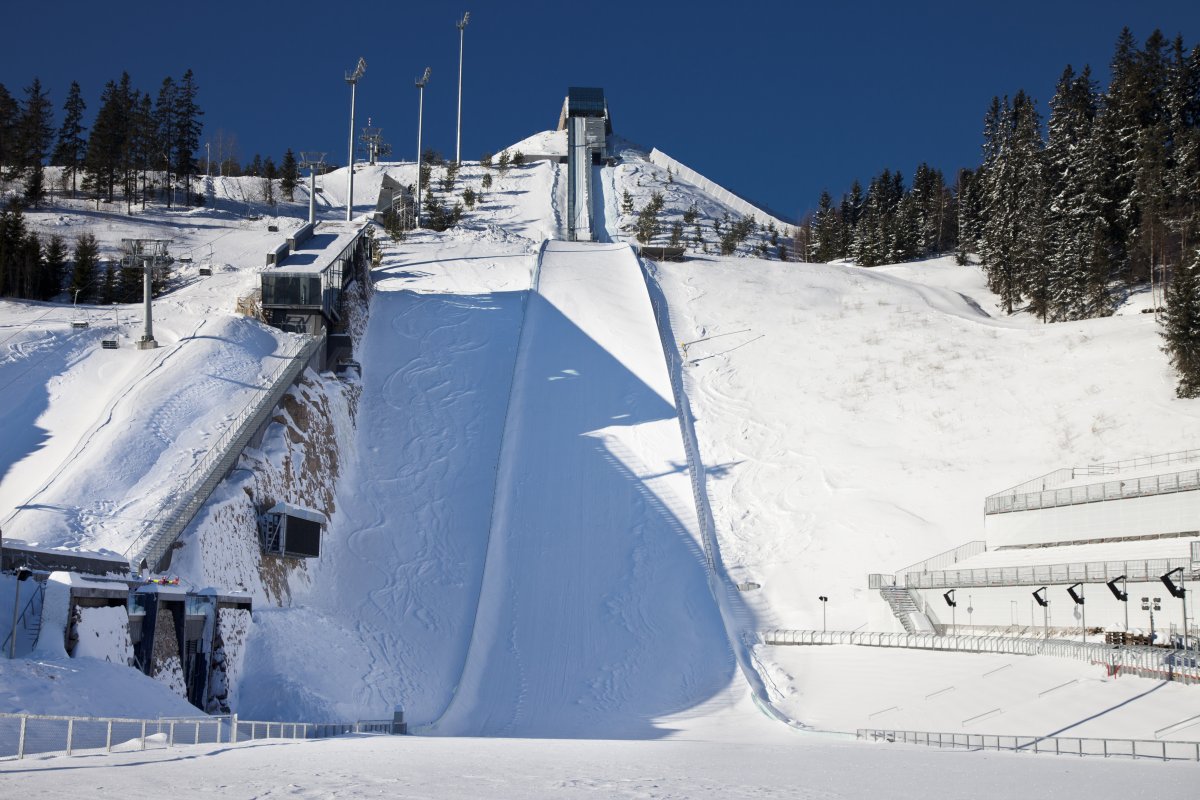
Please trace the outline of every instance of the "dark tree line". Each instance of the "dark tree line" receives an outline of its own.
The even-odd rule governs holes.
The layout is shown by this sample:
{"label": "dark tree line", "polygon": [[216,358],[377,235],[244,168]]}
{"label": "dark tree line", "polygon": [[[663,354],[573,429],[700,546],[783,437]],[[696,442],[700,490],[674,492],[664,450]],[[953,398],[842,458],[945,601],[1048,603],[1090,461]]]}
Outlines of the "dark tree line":
{"label": "dark tree line", "polygon": [[836,206],[828,192],[822,193],[817,210],[806,226],[807,259],[826,263],[838,259],[850,259],[863,266],[908,261],[937,254],[952,248],[956,240],[957,226],[955,208],[956,197],[946,186],[942,172],[922,163],[916,170],[911,188],[906,187],[902,174],[886,169],[871,181],[865,194],[857,180]]}
{"label": "dark tree line", "polygon": [[175,200],[166,190],[167,176],[173,175],[182,189],[183,204],[199,201],[191,186],[196,171],[203,112],[197,103],[198,87],[190,69],[178,81],[170,77],[164,79],[155,96],[134,87],[128,73],[105,85],[90,130],[83,125],[87,107],[78,83],[72,82],[64,104],[61,124],[56,133],[53,124],[54,113],[49,96],[35,77],[19,102],[0,84],[0,161],[5,179],[23,181],[25,206],[38,207],[47,194],[43,166],[48,158],[50,165],[63,167],[64,180],[73,196],[81,189],[101,200],[113,202],[119,193],[130,209],[136,200],[144,205],[148,193],[159,183],[169,204]]}
{"label": "dark tree line", "polygon": [[985,116],[983,158],[979,167],[961,171],[950,188],[938,171],[922,164],[907,187],[900,174],[885,169],[864,192],[857,182],[837,203],[825,192],[802,233],[811,261],[850,259],[865,267],[956,251],[964,264],[974,252],[1006,311],[1026,310],[1049,322],[1110,315],[1118,293],[1149,281],[1155,291],[1192,259],[1200,239],[1200,48],[1188,49],[1180,37],[1171,42],[1155,30],[1140,48],[1127,28],[1118,36],[1108,89],[1101,92],[1089,70],[1064,69],[1044,120],[1034,99],[1022,90],[1011,97],[994,98]]}

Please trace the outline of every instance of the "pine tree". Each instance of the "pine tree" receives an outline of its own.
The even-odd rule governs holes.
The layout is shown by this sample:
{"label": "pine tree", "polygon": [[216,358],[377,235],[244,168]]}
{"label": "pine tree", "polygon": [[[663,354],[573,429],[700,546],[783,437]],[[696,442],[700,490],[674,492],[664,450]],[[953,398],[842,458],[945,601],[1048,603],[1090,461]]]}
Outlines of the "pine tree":
{"label": "pine tree", "polygon": [[1099,153],[1100,141],[1096,128],[1099,98],[1087,67],[1078,77],[1069,65],[1060,78],[1051,106],[1046,153],[1048,204],[1047,280],[1048,284],[1047,314],[1051,320],[1078,319],[1112,313],[1107,277],[1111,268],[1105,219],[1106,201],[1102,193],[1104,182],[1104,163]]}
{"label": "pine tree", "polygon": [[75,197],[77,190],[77,174],[82,166],[86,151],[87,142],[83,136],[84,130],[82,123],[86,105],[81,95],[81,90],[78,82],[73,81],[63,108],[64,117],[58,133],[57,142],[51,160],[52,165],[64,167],[71,178],[71,197]]}
{"label": "pine tree", "polygon": [[275,206],[276,202],[274,187],[274,182],[276,178],[277,169],[272,159],[268,156],[264,161],[262,167],[263,195],[263,200],[270,206]]}
{"label": "pine tree", "polygon": [[113,197],[120,157],[123,148],[126,131],[122,102],[116,82],[108,81],[101,97],[101,102],[89,136],[84,163],[84,174],[83,189],[96,193],[97,205],[102,198],[111,203]]}
{"label": "pine tree", "polygon": [[1166,292],[1166,306],[1160,333],[1164,340],[1163,349],[1178,376],[1176,395],[1181,398],[1192,398],[1200,396],[1200,251],[1196,251],[1189,264],[1181,267],[1176,273],[1174,280]]}
{"label": "pine tree", "polygon": [[140,173],[142,188],[140,194],[141,205],[144,211],[146,202],[148,174],[155,162],[155,149],[157,145],[157,130],[154,114],[153,104],[148,93],[136,92],[136,101],[132,106],[129,152],[134,191]]}
{"label": "pine tree", "polygon": [[0,173],[1,175],[12,162],[17,151],[17,123],[20,111],[18,104],[3,84],[0,84]]}
{"label": "pine tree", "polygon": [[[985,128],[985,192],[983,196],[983,225],[980,247],[981,262],[988,276],[990,289],[1000,296],[1006,313],[1012,313],[1024,294],[1030,297],[1032,312],[1044,317],[1047,310],[1049,288],[1044,256],[1046,247],[1045,214],[1046,193],[1040,120],[1033,99],[1020,90],[1010,105],[1006,97],[1002,107],[994,100]],[[998,105],[1001,113],[997,122],[994,113]]]}
{"label": "pine tree", "polygon": [[50,300],[61,292],[63,279],[65,272],[68,254],[66,246],[61,237],[57,235],[51,235],[45,245],[42,254],[42,270],[36,293],[38,299]]}
{"label": "pine tree", "polygon": [[1172,55],[1164,104],[1166,109],[1170,145],[1168,170],[1166,175],[1167,195],[1166,224],[1172,238],[1163,259],[1178,263],[1190,252],[1200,231],[1200,47],[1194,48],[1189,55],[1181,38],[1177,38],[1172,45]]}
{"label": "pine tree", "polygon": [[97,290],[96,276],[99,260],[99,254],[98,245],[94,235],[86,231],[77,238],[74,251],[74,262],[71,281],[68,288],[73,297],[78,297],[80,302],[89,303],[95,299]]}
{"label": "pine tree", "polygon": [[827,190],[823,190],[818,201],[818,208],[814,215],[812,223],[812,260],[825,264],[838,258],[839,227],[836,213],[833,208],[831,196]]}
{"label": "pine tree", "polygon": [[152,158],[153,164],[162,170],[162,185],[164,189],[165,201],[170,209],[172,202],[172,198],[169,186],[171,168],[175,162],[174,149],[177,142],[176,132],[178,128],[177,115],[179,104],[177,100],[178,91],[174,81],[170,76],[162,81],[154,106],[155,151]]}
{"label": "pine tree", "polygon": [[185,182],[187,205],[191,205],[191,191],[192,179],[197,169],[195,154],[200,145],[200,139],[203,128],[200,118],[203,114],[197,103],[198,90],[192,70],[188,69],[180,80],[175,96],[175,106],[174,111],[175,127],[172,138],[175,172]]}
{"label": "pine tree", "polygon": [[26,98],[18,123],[18,135],[19,157],[16,167],[26,180],[25,201],[30,206],[38,206],[44,197],[44,175],[43,166],[49,150],[53,135],[51,101],[36,77],[26,89]]}
{"label": "pine tree", "polygon": [[0,296],[21,297],[20,286],[21,271],[27,234],[23,213],[18,202],[14,199],[9,202],[5,210],[0,216]]}
{"label": "pine tree", "polygon": [[664,206],[664,196],[658,192],[654,192],[646,206],[638,214],[636,230],[636,239],[643,244],[649,244],[662,231],[658,216]]}
{"label": "pine tree", "polygon": [[296,159],[290,147],[285,153],[280,167],[281,177],[281,182],[280,186],[283,196],[291,203],[294,199],[294,192],[299,180],[299,172]]}

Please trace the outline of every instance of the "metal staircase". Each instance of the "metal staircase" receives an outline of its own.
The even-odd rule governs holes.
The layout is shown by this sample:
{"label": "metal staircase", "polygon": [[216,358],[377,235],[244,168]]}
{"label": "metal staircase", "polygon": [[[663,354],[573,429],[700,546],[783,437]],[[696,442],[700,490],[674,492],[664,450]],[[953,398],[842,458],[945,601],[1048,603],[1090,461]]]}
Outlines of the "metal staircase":
{"label": "metal staircase", "polygon": [[144,564],[147,570],[156,571],[163,567],[171,548],[215,489],[234,466],[255,433],[269,417],[315,353],[325,345],[326,337],[323,333],[309,340],[289,360],[256,402],[249,404],[193,471],[184,485],[171,496],[156,528],[136,542],[126,553],[132,569],[138,573]]}
{"label": "metal staircase", "polygon": [[25,605],[18,618],[15,628],[11,630],[0,646],[0,655],[7,657],[11,650],[12,637],[16,636],[16,643],[15,654],[19,656],[29,652],[36,646],[42,623],[42,608],[44,597],[45,583],[36,583],[36,589]]}
{"label": "metal staircase", "polygon": [[881,588],[880,593],[887,602],[907,633],[911,634],[929,632],[934,630],[928,619],[918,605],[913,596],[907,588],[890,586]]}

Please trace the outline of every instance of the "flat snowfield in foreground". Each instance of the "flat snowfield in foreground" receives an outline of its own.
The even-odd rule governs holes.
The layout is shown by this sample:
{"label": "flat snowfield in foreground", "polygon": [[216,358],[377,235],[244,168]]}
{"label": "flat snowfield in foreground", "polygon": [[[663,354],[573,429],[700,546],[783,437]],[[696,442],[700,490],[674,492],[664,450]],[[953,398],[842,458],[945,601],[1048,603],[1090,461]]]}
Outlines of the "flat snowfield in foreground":
{"label": "flat snowfield in foreground", "polygon": [[236,746],[199,747],[104,756],[30,760],[0,764],[0,786],[5,797],[74,796],[86,785],[88,798],[173,797],[261,798],[283,796],[305,798],[553,798],[592,797],[635,798],[890,798],[917,798],[1112,797],[1187,796],[1200,774],[1196,764],[940,750],[897,745],[837,741],[793,733],[773,744],[687,739],[647,741],[368,737],[293,743],[257,741]]}

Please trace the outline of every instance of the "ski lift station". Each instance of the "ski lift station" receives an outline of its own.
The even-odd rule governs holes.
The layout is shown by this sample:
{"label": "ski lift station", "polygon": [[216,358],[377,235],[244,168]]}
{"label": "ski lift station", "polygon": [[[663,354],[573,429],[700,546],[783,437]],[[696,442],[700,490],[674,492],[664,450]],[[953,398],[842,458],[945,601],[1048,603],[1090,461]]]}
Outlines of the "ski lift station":
{"label": "ski lift station", "polygon": [[266,256],[266,268],[261,275],[261,305],[265,320],[272,326],[295,333],[318,335],[327,330],[340,328],[342,323],[340,302],[343,291],[368,266],[369,258],[365,224],[318,222],[304,225]]}

